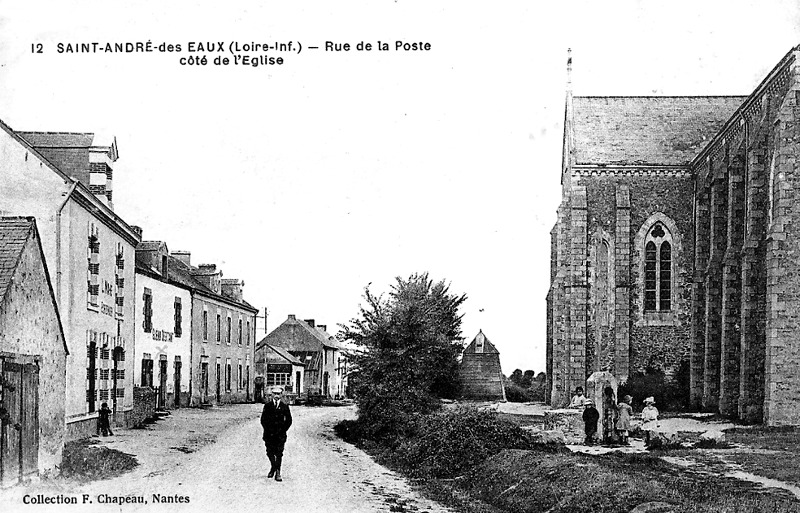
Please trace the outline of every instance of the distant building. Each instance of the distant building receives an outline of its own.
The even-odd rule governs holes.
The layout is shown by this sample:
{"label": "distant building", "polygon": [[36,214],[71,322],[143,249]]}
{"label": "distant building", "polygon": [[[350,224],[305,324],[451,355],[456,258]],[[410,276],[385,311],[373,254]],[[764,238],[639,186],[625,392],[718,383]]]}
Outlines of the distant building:
{"label": "distant building", "polygon": [[268,397],[270,387],[281,386],[290,401],[304,393],[305,389],[304,385],[305,363],[292,355],[285,348],[269,345],[263,340],[257,344],[255,351],[255,376],[263,377],[256,386],[255,401],[263,401],[266,393]]}
{"label": "distant building", "polygon": [[136,248],[136,281],[135,286],[136,322],[134,369],[135,385],[154,387],[157,391],[156,407],[170,409],[188,405],[190,401],[191,349],[191,322],[192,292],[191,287],[169,279],[171,257],[164,242],[143,241]]}
{"label": "distant building", "polygon": [[460,369],[460,375],[462,383],[462,397],[469,399],[494,400],[506,401],[501,365],[499,357],[499,352],[496,348],[480,330],[471,343],[464,349]]}
{"label": "distant building", "polygon": [[[182,319],[180,343],[173,335],[172,342],[160,345],[180,358],[180,365],[176,367],[176,361],[166,363],[167,374],[153,385],[158,386],[166,379],[167,391],[175,380],[174,370],[179,368],[182,380],[185,372],[189,379],[188,392],[190,405],[233,403],[250,401],[253,397],[253,381],[255,338],[255,316],[259,311],[243,299],[244,282],[237,279],[222,279],[222,272],[213,264],[202,264],[198,267],[191,266],[191,252],[177,251],[169,255],[166,245],[158,241],[142,243],[137,252],[137,261],[141,266],[148,265],[159,275],[167,274],[167,285],[190,290],[190,301],[184,306],[184,294],[168,295],[176,292],[175,288],[163,289],[168,312]],[[185,351],[184,336],[190,340],[191,364],[183,365]],[[169,323],[170,319],[165,318],[163,322]],[[159,371],[156,376],[164,376]],[[166,399],[169,404],[169,394]]]}
{"label": "distant building", "polygon": [[55,470],[61,465],[65,434],[65,393],[67,348],[55,298],[35,220],[31,217],[0,217],[0,406],[7,411],[0,411],[0,485],[9,484],[33,474]]}
{"label": "distant building", "polygon": [[259,344],[264,343],[287,350],[294,357],[305,363],[305,368],[303,388],[309,394],[321,394],[327,397],[335,397],[340,385],[337,371],[338,359],[340,355],[340,347],[333,337],[326,332],[325,325],[317,326],[314,319],[298,320],[295,315],[289,315],[287,320],[266,336]]}
{"label": "distant building", "polygon": [[132,287],[134,278],[133,253],[141,237],[128,224],[113,212],[111,199],[113,167],[118,155],[116,140],[102,141],[92,133],[16,132],[0,121],[0,211],[5,215],[32,216],[36,219],[68,346],[65,409],[68,440],[93,434],[96,430],[97,411],[104,396],[114,412],[116,425],[128,425],[132,411],[133,376],[130,365],[134,334]]}

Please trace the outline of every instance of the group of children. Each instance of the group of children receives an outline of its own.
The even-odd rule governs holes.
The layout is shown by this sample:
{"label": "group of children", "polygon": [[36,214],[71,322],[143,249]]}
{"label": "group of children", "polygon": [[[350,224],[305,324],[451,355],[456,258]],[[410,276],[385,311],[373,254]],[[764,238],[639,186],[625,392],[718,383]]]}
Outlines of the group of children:
{"label": "group of children", "polygon": [[[613,391],[610,387],[604,391],[604,411],[603,420],[604,432],[603,443],[620,443],[627,446],[633,410],[631,405],[632,397],[626,394],[618,404],[614,404]],[[582,417],[585,427],[585,445],[594,445],[600,419],[600,413],[594,404],[593,400],[584,396],[583,388],[578,387],[570,403],[571,408],[584,408]],[[645,430],[658,420],[658,411],[655,405],[655,399],[651,396],[644,400],[645,405],[642,411],[642,426]]]}

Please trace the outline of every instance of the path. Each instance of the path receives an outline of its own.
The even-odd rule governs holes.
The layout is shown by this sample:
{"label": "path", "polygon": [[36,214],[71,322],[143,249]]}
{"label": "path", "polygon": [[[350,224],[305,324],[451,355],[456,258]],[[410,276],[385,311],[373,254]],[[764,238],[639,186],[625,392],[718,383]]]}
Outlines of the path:
{"label": "path", "polygon": [[[267,479],[268,465],[264,450],[259,421],[260,405],[238,405],[210,410],[180,410],[146,430],[122,431],[109,446],[138,455],[140,467],[118,478],[81,485],[48,482],[24,491],[29,494],[66,495],[82,502],[84,492],[90,496],[91,504],[80,504],[71,511],[180,511],[191,512],[195,511],[372,512],[445,512],[449,510],[420,496],[402,477],[376,463],[362,451],[338,439],[331,428],[338,420],[354,416],[353,407],[322,408],[292,407],[294,423],[289,432],[283,468],[284,481],[280,483]],[[64,506],[24,506],[21,501],[22,490],[14,490],[15,497],[3,500],[15,511],[66,511]],[[141,497],[148,504],[98,505],[98,497],[105,494],[111,497],[128,496]],[[169,497],[188,497],[189,503],[158,504],[154,502],[153,494]],[[210,424],[203,415],[217,416]]]}

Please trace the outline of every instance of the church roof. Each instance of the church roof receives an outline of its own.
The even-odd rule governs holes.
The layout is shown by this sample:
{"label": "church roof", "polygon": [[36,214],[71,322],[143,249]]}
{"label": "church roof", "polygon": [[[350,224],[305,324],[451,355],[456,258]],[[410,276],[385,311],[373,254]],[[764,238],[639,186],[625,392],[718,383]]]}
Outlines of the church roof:
{"label": "church roof", "polygon": [[633,97],[613,96],[607,97],[575,96],[573,100],[574,132],[574,164],[634,165],[639,164],[670,165],[687,165],[710,141],[747,97],[741,96],[654,96]]}

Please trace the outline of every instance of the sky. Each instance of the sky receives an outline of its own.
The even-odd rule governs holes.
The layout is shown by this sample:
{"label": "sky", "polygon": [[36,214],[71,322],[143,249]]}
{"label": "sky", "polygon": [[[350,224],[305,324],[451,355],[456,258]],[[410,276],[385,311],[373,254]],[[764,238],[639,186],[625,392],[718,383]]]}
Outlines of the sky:
{"label": "sky", "polygon": [[[365,287],[376,293],[387,292],[396,277],[423,271],[469,297],[462,309],[465,343],[482,330],[500,351],[503,370],[545,370],[545,299],[549,284],[549,242],[559,200],[567,50],[572,48],[575,95],[747,95],[800,39],[800,5],[795,1],[645,1],[595,2],[384,1],[224,2],[212,1],[52,2],[0,0],[0,118],[15,130],[92,132],[116,137],[120,157],[114,168],[114,209],[126,222],[143,227],[145,240],[164,240],[170,250],[191,250],[192,264],[216,263],[226,277],[243,279],[245,300],[268,313],[267,329],[274,329],[291,314],[327,325],[330,333],[357,315]],[[214,65],[214,57],[233,58],[229,44],[289,43],[295,52],[267,51],[266,56],[284,57],[283,65]],[[181,45],[181,52],[121,53],[58,53],[58,44],[149,42]],[[189,43],[223,43],[226,52],[188,53]],[[396,41],[430,43],[430,50],[395,50]],[[181,65],[180,58],[208,55],[208,65]],[[325,51],[326,42],[351,45],[350,51]],[[362,41],[373,45],[370,51],[355,48]],[[377,41],[389,43],[389,50],[377,50]]]}

